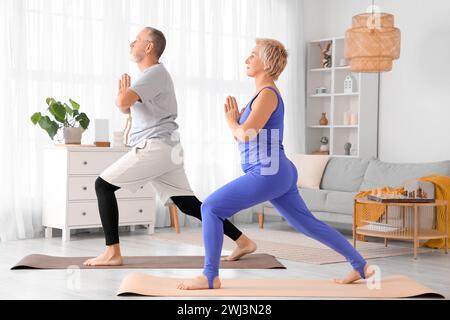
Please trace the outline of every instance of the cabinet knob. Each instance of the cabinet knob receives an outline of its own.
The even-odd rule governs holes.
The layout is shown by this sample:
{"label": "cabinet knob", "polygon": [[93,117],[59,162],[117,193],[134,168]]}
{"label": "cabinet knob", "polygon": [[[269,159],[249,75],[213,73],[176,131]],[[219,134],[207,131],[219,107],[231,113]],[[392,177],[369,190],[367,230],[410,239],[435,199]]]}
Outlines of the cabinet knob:
{"label": "cabinet knob", "polygon": [[82,212],[82,216],[86,216],[88,214],[86,212]]}
{"label": "cabinet knob", "polygon": [[88,188],[84,186],[82,189],[86,191],[87,189]]}
{"label": "cabinet knob", "polygon": [[143,189],[145,187],[141,186],[140,189]]}
{"label": "cabinet knob", "polygon": [[141,209],[140,208],[139,213],[143,213],[143,210]]}
{"label": "cabinet knob", "polygon": [[84,160],[83,165],[87,165],[88,163],[89,162],[85,161]]}

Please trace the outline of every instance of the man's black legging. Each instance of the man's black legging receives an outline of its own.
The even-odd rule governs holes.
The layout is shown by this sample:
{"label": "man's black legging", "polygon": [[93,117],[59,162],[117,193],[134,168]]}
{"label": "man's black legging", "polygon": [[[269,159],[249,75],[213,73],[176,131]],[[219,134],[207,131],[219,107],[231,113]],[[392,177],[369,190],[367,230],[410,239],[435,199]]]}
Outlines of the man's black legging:
{"label": "man's black legging", "polygon": [[[101,221],[105,235],[106,245],[111,245],[119,243],[119,215],[117,201],[115,194],[115,192],[121,188],[111,184],[99,177],[95,182],[95,188],[97,196]],[[201,203],[197,197],[193,196],[174,196],[170,198],[178,208],[184,213],[201,220]],[[242,232],[233,225],[229,220],[224,220],[224,234],[235,241],[242,235]]]}

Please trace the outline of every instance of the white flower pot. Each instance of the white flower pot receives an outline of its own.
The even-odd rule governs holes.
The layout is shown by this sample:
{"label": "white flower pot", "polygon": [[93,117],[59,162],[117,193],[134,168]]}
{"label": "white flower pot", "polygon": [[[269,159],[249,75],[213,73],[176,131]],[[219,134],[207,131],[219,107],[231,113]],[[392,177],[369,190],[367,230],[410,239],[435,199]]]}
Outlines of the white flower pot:
{"label": "white flower pot", "polygon": [[67,144],[81,144],[82,130],[82,128],[80,127],[66,127],[63,129],[64,139],[64,143]]}

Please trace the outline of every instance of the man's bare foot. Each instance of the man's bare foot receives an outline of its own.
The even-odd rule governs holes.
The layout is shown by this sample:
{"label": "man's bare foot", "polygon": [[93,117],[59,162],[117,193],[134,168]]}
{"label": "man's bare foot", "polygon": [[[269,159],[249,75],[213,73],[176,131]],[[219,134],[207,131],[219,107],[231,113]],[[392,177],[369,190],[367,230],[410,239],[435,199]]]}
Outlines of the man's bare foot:
{"label": "man's bare foot", "polygon": [[107,246],[103,254],[102,254],[95,258],[86,260],[83,264],[83,265],[88,266],[118,266],[123,264],[123,260],[121,255],[119,243],[111,246]]}
{"label": "man's bare foot", "polygon": [[256,251],[257,247],[256,243],[243,234],[236,240],[237,247],[234,250],[230,256],[224,257],[220,259],[223,261],[234,261],[238,260],[245,255],[252,253]]}
{"label": "man's bare foot", "polygon": [[[185,281],[177,285],[177,289],[182,290],[198,290],[209,289],[208,278],[203,274],[199,276],[190,280]],[[221,283],[219,277],[217,277],[219,276],[215,277],[213,283],[213,287],[214,289],[218,289],[221,287]]]}
{"label": "man's bare foot", "polygon": [[[350,284],[361,279],[361,277],[358,271],[354,269],[344,278],[342,279],[335,279],[334,281],[339,284]],[[375,274],[375,270],[370,269],[370,267],[367,263],[364,268],[365,279],[367,279],[371,277]]]}

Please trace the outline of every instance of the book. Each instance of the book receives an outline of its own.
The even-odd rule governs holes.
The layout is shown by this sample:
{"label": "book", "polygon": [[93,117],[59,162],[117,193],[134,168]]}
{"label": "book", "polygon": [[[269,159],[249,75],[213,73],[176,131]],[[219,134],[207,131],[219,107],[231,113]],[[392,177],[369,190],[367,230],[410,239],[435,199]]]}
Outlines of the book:
{"label": "book", "polygon": [[414,198],[402,195],[396,194],[384,194],[382,195],[368,195],[368,200],[374,201],[382,203],[388,202],[401,203],[432,203],[436,200],[435,199],[429,198],[418,198],[416,197]]}
{"label": "book", "polygon": [[362,221],[368,224],[365,225],[357,228],[360,230],[375,231],[382,232],[398,232],[403,230],[403,228],[394,226],[392,225],[380,223],[369,221]]}

